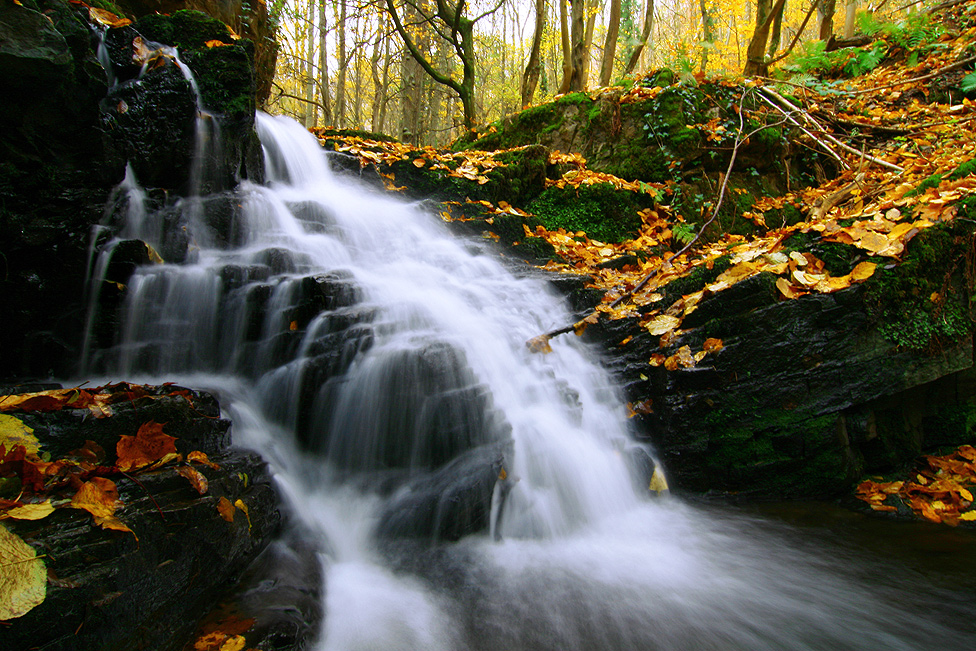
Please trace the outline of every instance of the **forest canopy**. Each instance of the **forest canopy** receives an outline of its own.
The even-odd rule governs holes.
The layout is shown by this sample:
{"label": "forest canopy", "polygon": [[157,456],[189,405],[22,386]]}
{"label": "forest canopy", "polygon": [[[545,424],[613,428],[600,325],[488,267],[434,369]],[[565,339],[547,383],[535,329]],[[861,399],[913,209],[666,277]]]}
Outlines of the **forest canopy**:
{"label": "forest canopy", "polygon": [[905,39],[931,37],[930,11],[937,3],[890,6],[887,1],[868,3],[858,0],[520,0],[279,0],[268,8],[277,25],[278,63],[267,111],[294,116],[308,127],[331,127],[389,134],[410,144],[446,145],[476,126],[486,124],[563,93],[613,85],[629,86],[637,76],[665,66],[688,79],[716,75],[776,76],[802,81],[803,67],[848,45],[868,45],[886,31],[901,30]]}

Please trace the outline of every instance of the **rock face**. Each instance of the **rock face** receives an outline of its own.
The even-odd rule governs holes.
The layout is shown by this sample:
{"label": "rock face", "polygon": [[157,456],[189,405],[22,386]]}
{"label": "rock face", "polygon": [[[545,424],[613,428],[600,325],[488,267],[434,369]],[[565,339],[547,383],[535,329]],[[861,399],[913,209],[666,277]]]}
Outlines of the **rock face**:
{"label": "rock face", "polygon": [[[635,419],[662,456],[673,486],[697,492],[711,491],[774,499],[827,497],[843,493],[864,473],[886,473],[907,464],[924,451],[971,442],[976,438],[973,354],[972,273],[965,261],[974,239],[971,223],[964,221],[919,235],[901,264],[880,270],[868,282],[836,293],[783,300],[775,287],[775,278],[763,273],[706,299],[681,324],[688,331],[664,347],[632,320],[602,322],[585,334],[602,345],[609,365],[625,384],[628,398],[644,412]],[[668,369],[647,364],[652,354],[674,355],[684,345],[696,354],[708,338],[719,338],[725,347],[689,368]],[[666,285],[665,304],[712,281],[703,275]],[[624,346],[616,345],[630,335],[634,338]],[[931,303],[939,295],[940,307]]]}
{"label": "rock face", "polygon": [[[209,480],[203,494],[176,470],[189,464],[166,464],[154,470],[111,474],[123,505],[115,514],[132,532],[96,528],[87,511],[63,507],[36,521],[6,519],[5,526],[43,554],[49,577],[46,599],[38,606],[0,629],[2,648],[87,649],[181,649],[203,612],[207,612],[265,549],[278,530],[281,518],[276,494],[264,462],[253,453],[229,449],[228,421],[221,419],[218,405],[210,395],[171,387],[141,387],[134,393],[124,384],[103,390],[120,398],[106,407],[101,418],[94,418],[88,409],[63,408],[49,413],[4,411],[32,429],[42,450],[58,460],[91,440],[107,452],[99,464],[107,468],[116,463],[115,449],[121,435],[133,435],[144,421],[163,422],[166,433],[177,437],[176,448],[184,457],[193,450],[205,452],[217,467],[190,464]],[[318,595],[317,566],[306,569],[302,590]],[[246,594],[267,577],[251,571],[254,581],[240,589]],[[295,646],[311,631],[293,627]],[[269,632],[278,626],[267,613],[262,617]],[[228,514],[218,507],[222,501],[232,505]],[[315,609],[306,609],[313,624]],[[257,631],[249,638],[258,643]]]}
{"label": "rock face", "polygon": [[[70,375],[79,353],[84,323],[86,279],[92,228],[103,220],[106,201],[124,177],[128,160],[152,204],[171,205],[192,191],[226,188],[242,178],[259,179],[264,170],[253,126],[256,87],[251,63],[256,49],[250,41],[234,39],[222,23],[198,12],[179,11],[172,16],[149,15],[132,25],[105,30],[88,22],[87,9],[59,0],[27,0],[21,4],[5,3],[0,10],[0,82],[5,90],[0,99],[0,248],[3,263],[0,290],[5,325],[0,336],[0,378]],[[197,100],[191,84],[170,55],[135,58],[137,42],[178,42],[181,58],[197,80],[204,109],[220,119],[224,150],[203,153],[222,161],[217,172],[190,185],[197,153]],[[219,47],[206,47],[207,40],[225,43]],[[176,218],[173,231],[181,232]]]}

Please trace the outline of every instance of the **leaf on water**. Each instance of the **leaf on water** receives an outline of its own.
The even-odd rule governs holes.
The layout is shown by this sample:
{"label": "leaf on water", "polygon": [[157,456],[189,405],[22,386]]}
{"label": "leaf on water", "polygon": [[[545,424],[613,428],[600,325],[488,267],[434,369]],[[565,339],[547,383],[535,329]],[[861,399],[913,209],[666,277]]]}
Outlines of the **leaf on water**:
{"label": "leaf on water", "polygon": [[228,522],[233,523],[236,510],[233,504],[225,497],[221,496],[218,501],[217,505],[217,509],[223,519]]}
{"label": "leaf on water", "polygon": [[25,504],[25,505],[12,508],[5,512],[2,516],[20,520],[39,520],[44,518],[53,513],[55,509],[50,500],[39,503]]}
{"label": "leaf on water", "polygon": [[16,417],[0,414],[0,445],[3,445],[7,451],[11,451],[17,446],[23,446],[27,454],[39,454],[39,448],[40,444],[37,438],[32,434],[33,430]]}
{"label": "leaf on water", "polygon": [[177,473],[187,479],[200,495],[206,494],[208,490],[208,480],[204,475],[195,469],[189,466],[182,466],[177,469]]}
{"label": "leaf on water", "polygon": [[552,349],[549,343],[550,339],[548,335],[542,334],[527,341],[526,344],[529,349],[532,353],[538,353],[547,354],[552,352]]}
{"label": "leaf on water", "polygon": [[649,486],[649,490],[654,491],[659,494],[669,491],[669,487],[666,479],[663,473],[660,469],[660,467],[655,467]]}
{"label": "leaf on water", "polygon": [[164,434],[162,430],[163,424],[150,421],[141,426],[135,436],[122,435],[117,445],[117,466],[121,471],[125,472],[153,465],[161,465],[179,457],[175,445],[176,437]]}
{"label": "leaf on water", "polygon": [[104,529],[109,529],[131,533],[135,536],[134,532],[114,515],[121,503],[115,482],[103,477],[94,477],[81,487],[71,500],[70,507],[88,511],[93,517],[95,524]]}
{"label": "leaf on water", "polygon": [[24,542],[20,537],[6,529],[4,525],[0,523],[0,621],[14,619],[22,616],[44,601],[46,597],[47,571],[44,563],[36,554],[35,550]]}

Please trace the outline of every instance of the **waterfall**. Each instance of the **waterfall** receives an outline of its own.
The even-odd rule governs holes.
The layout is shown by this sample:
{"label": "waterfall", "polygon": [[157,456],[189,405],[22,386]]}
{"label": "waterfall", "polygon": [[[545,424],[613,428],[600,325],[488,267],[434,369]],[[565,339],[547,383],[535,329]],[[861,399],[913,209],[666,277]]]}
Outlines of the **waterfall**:
{"label": "waterfall", "polygon": [[[589,350],[573,336],[554,341],[552,355],[531,355],[523,342],[571,317],[544,280],[516,277],[480,242],[457,239],[420,205],[404,203],[333,174],[315,139],[292,120],[258,115],[258,129],[266,157],[267,184],[242,183],[230,199],[213,199],[219,219],[205,217],[208,196],[190,206],[193,254],[184,262],[143,265],[129,280],[115,343],[86,351],[87,372],[148,381],[176,380],[217,391],[234,423],[235,442],[264,453],[302,529],[319,538],[325,570],[326,616],[319,644],[321,650],[639,650],[873,649],[967,648],[968,638],[934,609],[942,593],[907,571],[883,569],[842,544],[824,551],[788,528],[758,518],[669,498],[650,499],[632,458],[650,453],[633,442],[618,391]],[[138,234],[160,250],[164,233],[139,227]]]}

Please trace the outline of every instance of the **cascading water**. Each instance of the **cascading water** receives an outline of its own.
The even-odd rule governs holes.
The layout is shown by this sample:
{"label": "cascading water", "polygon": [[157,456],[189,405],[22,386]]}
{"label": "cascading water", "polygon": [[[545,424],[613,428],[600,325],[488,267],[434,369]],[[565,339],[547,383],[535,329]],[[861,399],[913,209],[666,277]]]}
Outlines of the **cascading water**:
{"label": "cascading water", "polygon": [[640,452],[628,437],[624,410],[608,377],[573,337],[558,341],[551,356],[531,355],[523,342],[570,317],[543,281],[515,278],[478,244],[454,238],[426,212],[333,176],[316,141],[295,122],[261,115],[257,120],[268,167],[268,185],[241,184],[233,204],[241,206],[220,232],[198,237],[188,263],[144,265],[130,280],[117,344],[87,353],[88,371],[133,379],[178,380],[218,391],[233,420],[236,442],[264,452],[304,529],[321,538],[326,575],[326,617],[319,646],[322,650],[455,649],[595,650],[612,649],[964,649],[969,642],[951,616],[973,612],[969,604],[903,570],[888,570],[834,544],[828,553],[779,525],[671,499],[646,500],[634,490],[629,459]]}

